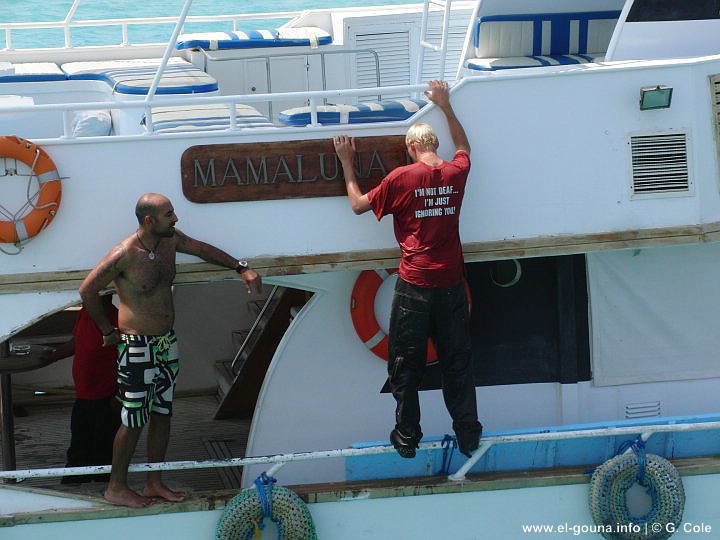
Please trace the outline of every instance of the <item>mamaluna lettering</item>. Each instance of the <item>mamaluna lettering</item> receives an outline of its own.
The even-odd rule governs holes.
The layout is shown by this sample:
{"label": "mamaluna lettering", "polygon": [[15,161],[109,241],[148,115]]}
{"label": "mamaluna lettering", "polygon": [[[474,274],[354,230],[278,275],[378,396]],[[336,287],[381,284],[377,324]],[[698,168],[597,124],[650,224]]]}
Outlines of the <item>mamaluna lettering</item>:
{"label": "mamaluna lettering", "polygon": [[[231,144],[203,145],[190,147],[183,154],[181,162],[183,192],[188,199],[194,202],[214,202],[340,196],[346,194],[342,169],[330,138],[316,140]],[[393,169],[409,162],[403,136],[356,137],[356,175],[364,193],[374,187]]]}

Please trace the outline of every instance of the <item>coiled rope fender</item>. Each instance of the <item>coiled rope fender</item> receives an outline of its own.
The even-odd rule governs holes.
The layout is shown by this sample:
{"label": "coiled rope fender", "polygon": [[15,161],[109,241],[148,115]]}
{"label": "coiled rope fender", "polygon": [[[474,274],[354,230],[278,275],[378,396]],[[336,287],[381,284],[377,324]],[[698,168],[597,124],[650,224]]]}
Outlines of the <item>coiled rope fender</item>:
{"label": "coiled rope fender", "polygon": [[255,486],[244,490],[228,502],[217,524],[215,539],[220,540],[249,540],[253,538],[259,538],[264,527],[264,519],[269,518],[277,525],[279,540],[294,540],[298,539],[317,540],[313,519],[306,505],[297,494],[281,486],[274,486],[276,479],[263,472],[255,481]]}
{"label": "coiled rope fender", "polygon": [[[31,193],[30,182],[28,183],[26,204],[18,211],[12,213],[0,205],[0,243],[14,243],[19,244],[25,242],[36,235],[45,228],[55,217],[61,201],[61,179],[54,163],[50,157],[42,148],[31,142],[16,136],[0,136],[0,157],[18,160],[24,163],[31,170],[30,179],[36,178],[39,186],[37,193]],[[22,214],[29,209],[27,215]],[[6,174],[8,174],[6,161]],[[18,174],[14,170],[12,174]]]}
{"label": "coiled rope fender", "polygon": [[[609,540],[661,540],[669,538],[681,523],[685,501],[684,487],[677,469],[665,458],[652,454],[646,454],[644,442],[639,438],[620,447],[618,455],[605,462],[594,471],[590,483],[589,502],[592,515],[603,537]],[[632,516],[628,510],[626,500],[626,493],[636,482],[645,487],[652,500],[651,509],[643,516]],[[633,452],[623,453],[628,448],[632,448]]]}

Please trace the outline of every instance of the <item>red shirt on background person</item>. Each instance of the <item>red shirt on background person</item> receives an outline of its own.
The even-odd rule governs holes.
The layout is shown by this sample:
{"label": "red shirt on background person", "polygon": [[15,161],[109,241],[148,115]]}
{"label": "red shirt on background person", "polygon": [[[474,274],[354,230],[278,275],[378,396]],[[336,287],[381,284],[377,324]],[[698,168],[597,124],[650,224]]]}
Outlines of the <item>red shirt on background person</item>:
{"label": "red shirt on background person", "polygon": [[[94,400],[114,396],[117,390],[117,347],[103,347],[102,334],[84,307],[79,313],[72,333],[75,339],[75,349],[72,367],[72,372],[77,399]],[[113,305],[109,317],[113,325],[117,326],[118,310]]]}

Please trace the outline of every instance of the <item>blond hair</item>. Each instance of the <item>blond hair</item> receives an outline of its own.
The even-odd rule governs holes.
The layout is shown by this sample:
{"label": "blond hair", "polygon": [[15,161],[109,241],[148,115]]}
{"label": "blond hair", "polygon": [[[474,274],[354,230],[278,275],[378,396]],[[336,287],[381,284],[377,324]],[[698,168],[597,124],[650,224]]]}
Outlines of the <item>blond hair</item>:
{"label": "blond hair", "polygon": [[430,125],[423,123],[416,123],[409,128],[406,135],[405,144],[409,147],[411,143],[415,143],[421,151],[436,151],[439,145],[439,142],[436,134]]}

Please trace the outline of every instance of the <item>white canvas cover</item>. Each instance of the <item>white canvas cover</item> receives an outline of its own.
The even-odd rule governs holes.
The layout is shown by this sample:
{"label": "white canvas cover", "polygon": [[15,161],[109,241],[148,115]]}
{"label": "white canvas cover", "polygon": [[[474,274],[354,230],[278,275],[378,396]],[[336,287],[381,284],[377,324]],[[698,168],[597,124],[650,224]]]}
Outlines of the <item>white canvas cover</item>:
{"label": "white canvas cover", "polygon": [[594,384],[599,386],[631,383],[720,377],[720,243],[648,249],[600,252],[587,254],[588,287],[590,304],[592,363]]}

